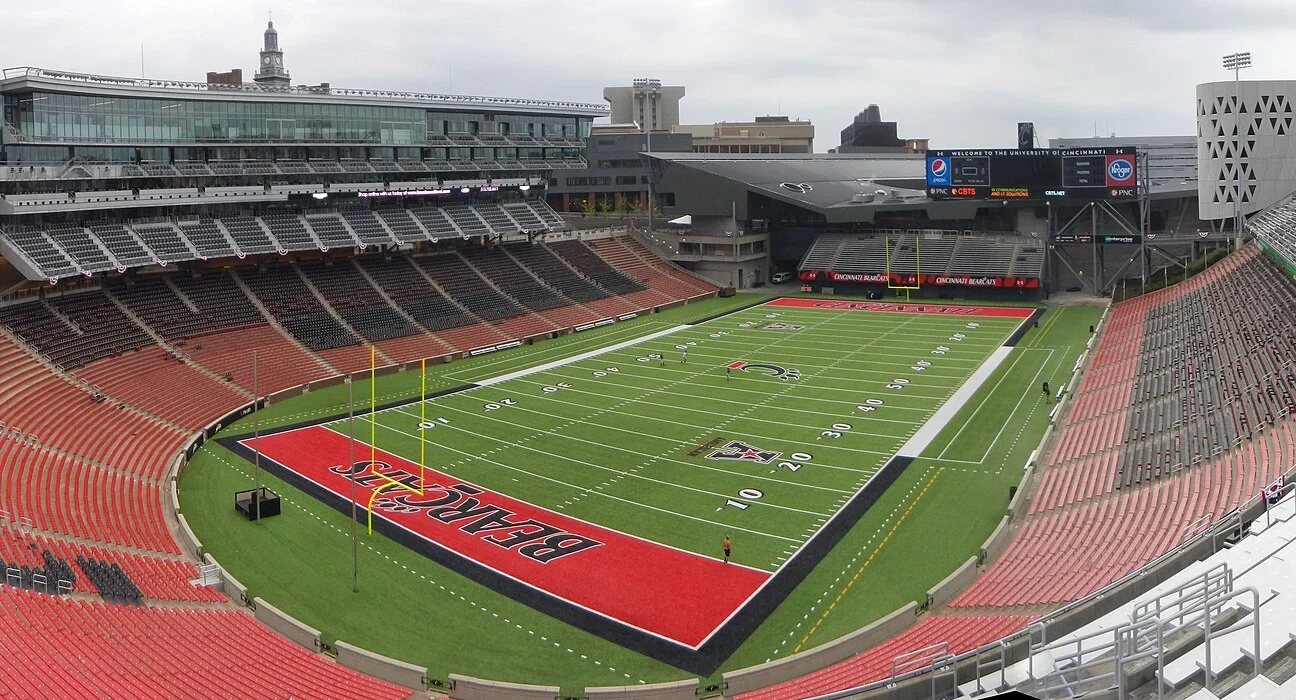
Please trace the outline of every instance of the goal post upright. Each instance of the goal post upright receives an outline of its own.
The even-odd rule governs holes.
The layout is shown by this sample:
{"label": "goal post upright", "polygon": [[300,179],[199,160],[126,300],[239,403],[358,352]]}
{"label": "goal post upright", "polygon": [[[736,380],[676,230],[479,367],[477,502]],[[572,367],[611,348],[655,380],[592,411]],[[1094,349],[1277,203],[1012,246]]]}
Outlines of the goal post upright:
{"label": "goal post upright", "polygon": [[914,278],[916,283],[912,285],[904,285],[894,284],[892,278],[891,264],[892,250],[889,236],[884,236],[886,278],[888,289],[898,290],[904,290],[906,295],[906,302],[910,302],[910,291],[921,289],[921,279],[920,236],[915,235],[914,245],[915,265]]}
{"label": "goal post upright", "polygon": [[378,478],[379,483],[372,491],[367,504],[368,535],[373,535],[373,504],[380,494],[397,489],[408,491],[421,497],[425,491],[425,451],[426,443],[424,435],[426,392],[426,359],[422,360],[420,364],[421,377],[419,435],[420,446],[419,469],[417,485],[412,486],[379,471],[376,452],[376,347],[371,344],[370,387],[370,459],[368,463],[368,473]]}

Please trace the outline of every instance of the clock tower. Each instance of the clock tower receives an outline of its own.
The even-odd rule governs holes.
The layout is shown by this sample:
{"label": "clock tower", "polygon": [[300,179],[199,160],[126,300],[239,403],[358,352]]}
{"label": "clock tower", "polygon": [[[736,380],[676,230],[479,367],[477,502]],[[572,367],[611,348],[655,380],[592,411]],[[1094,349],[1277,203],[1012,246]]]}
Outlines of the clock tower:
{"label": "clock tower", "polygon": [[264,85],[286,87],[290,86],[290,76],[283,65],[283,53],[278,46],[278,34],[274,27],[273,22],[269,21],[268,26],[264,33],[264,45],[260,53],[260,58],[257,71],[254,77],[254,82]]}

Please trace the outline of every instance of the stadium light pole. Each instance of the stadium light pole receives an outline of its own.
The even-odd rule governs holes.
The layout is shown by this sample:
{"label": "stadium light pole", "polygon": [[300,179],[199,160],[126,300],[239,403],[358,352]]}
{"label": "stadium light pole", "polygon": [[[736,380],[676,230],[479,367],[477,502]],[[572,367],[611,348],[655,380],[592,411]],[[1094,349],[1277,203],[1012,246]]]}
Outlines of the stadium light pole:
{"label": "stadium light pole", "polygon": [[1233,107],[1235,118],[1235,173],[1236,189],[1234,195],[1234,214],[1235,248],[1240,248],[1242,241],[1243,216],[1241,210],[1243,181],[1242,177],[1241,148],[1242,136],[1240,126],[1241,99],[1240,94],[1240,70],[1251,66],[1251,54],[1247,52],[1241,52],[1223,56],[1223,68],[1234,71],[1235,77],[1234,98],[1236,102]]}
{"label": "stadium light pole", "polygon": [[650,238],[653,230],[653,210],[654,206],[653,185],[651,136],[652,124],[647,124],[645,129],[646,141],[646,151],[649,159],[647,162],[648,178],[648,191],[647,224],[648,234]]}
{"label": "stadium light pole", "polygon": [[253,381],[254,387],[254,403],[253,407],[254,425],[254,482],[253,503],[255,510],[255,519],[257,526],[261,524],[261,511],[260,507],[261,493],[260,469],[259,428],[259,388],[258,365],[258,353],[254,350],[252,354]]}

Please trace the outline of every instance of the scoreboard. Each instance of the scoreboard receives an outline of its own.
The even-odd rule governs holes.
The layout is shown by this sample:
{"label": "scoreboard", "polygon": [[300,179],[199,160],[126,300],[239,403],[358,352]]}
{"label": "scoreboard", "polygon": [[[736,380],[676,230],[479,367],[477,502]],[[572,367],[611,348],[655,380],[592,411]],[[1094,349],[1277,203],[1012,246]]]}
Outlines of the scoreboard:
{"label": "scoreboard", "polygon": [[928,198],[939,199],[1044,200],[1048,199],[1111,200],[1137,200],[1136,148],[1130,147],[1103,147],[1098,148],[1047,149],[947,150],[927,152],[926,182]]}

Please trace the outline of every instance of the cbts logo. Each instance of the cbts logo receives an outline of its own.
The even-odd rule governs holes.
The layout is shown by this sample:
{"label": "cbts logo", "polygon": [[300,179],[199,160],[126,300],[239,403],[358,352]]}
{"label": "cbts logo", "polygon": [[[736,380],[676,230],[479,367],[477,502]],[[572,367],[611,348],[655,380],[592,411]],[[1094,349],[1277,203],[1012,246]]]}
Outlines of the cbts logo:
{"label": "cbts logo", "polygon": [[951,169],[950,159],[948,157],[928,158],[927,184],[929,187],[936,186],[947,186],[951,185],[950,173]]}
{"label": "cbts logo", "polygon": [[1131,157],[1123,155],[1108,155],[1107,160],[1107,187],[1130,186],[1134,184],[1135,169]]}

